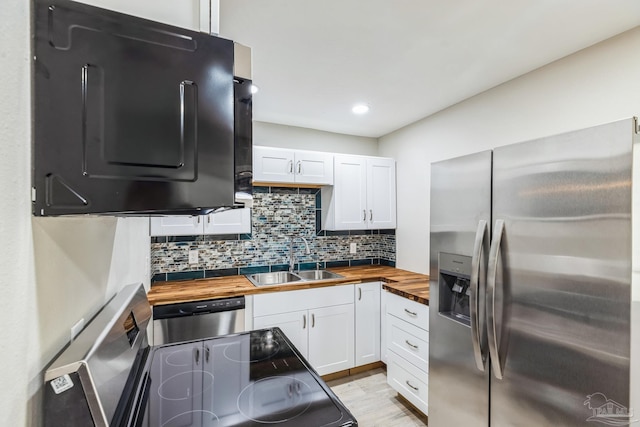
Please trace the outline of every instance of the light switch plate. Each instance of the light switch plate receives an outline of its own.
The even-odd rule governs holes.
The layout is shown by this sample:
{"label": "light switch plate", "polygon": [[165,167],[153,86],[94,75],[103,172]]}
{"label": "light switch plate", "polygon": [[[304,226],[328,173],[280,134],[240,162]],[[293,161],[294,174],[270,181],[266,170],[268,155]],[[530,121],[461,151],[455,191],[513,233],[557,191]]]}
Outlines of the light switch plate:
{"label": "light switch plate", "polygon": [[189,264],[198,264],[199,251],[196,249],[194,250],[189,250]]}
{"label": "light switch plate", "polygon": [[357,250],[357,243],[353,242],[355,243],[350,243],[350,254],[356,254]]}

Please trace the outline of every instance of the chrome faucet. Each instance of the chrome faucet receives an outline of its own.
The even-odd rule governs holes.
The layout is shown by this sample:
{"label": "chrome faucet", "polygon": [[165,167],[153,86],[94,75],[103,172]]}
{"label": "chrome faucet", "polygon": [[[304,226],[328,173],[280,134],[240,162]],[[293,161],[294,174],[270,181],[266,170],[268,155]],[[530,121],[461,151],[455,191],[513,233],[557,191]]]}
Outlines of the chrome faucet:
{"label": "chrome faucet", "polygon": [[[290,264],[289,271],[292,272],[294,271],[295,261],[294,245],[294,241],[295,237],[291,235],[290,240]],[[299,236],[303,241],[305,245],[305,252],[308,256],[310,253],[310,249],[308,243],[308,242],[305,237]]]}

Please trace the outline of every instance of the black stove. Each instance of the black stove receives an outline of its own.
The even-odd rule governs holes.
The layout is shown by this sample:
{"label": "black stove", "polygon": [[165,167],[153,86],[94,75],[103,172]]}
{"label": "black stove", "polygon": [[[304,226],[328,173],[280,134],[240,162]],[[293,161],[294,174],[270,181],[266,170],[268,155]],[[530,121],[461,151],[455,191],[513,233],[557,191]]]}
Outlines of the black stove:
{"label": "black stove", "polygon": [[155,347],[150,357],[142,418],[135,425],[172,427],[193,426],[219,427],[261,425],[294,426],[353,426],[358,425],[353,417],[293,346],[279,328],[273,328],[185,343]]}
{"label": "black stove", "polygon": [[129,285],[112,299],[58,358],[54,360],[45,373],[44,408],[44,427],[83,427],[88,426],[111,427],[163,427],[286,426],[358,426],[355,419],[282,332],[279,327],[153,347],[146,340],[152,312],[142,285]]}

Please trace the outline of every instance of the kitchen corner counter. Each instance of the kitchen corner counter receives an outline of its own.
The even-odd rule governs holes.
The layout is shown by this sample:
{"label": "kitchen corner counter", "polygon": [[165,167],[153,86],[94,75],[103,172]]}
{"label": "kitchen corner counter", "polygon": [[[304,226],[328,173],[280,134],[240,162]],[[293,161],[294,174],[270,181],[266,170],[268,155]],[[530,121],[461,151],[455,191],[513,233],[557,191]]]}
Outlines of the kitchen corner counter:
{"label": "kitchen corner counter", "polygon": [[385,283],[382,288],[392,293],[425,305],[429,305],[429,281],[428,276],[424,279],[416,279],[397,282]]}
{"label": "kitchen corner counter", "polygon": [[377,281],[385,282],[383,287],[391,292],[428,305],[429,284],[427,275],[412,272],[387,266],[368,265],[364,266],[331,268],[327,270],[344,276],[344,278],[283,285],[276,285],[257,287],[243,276],[231,276],[203,279],[163,282],[154,283],[148,293],[148,299],[152,305],[159,305],[176,303],[264,293],[285,291]]}

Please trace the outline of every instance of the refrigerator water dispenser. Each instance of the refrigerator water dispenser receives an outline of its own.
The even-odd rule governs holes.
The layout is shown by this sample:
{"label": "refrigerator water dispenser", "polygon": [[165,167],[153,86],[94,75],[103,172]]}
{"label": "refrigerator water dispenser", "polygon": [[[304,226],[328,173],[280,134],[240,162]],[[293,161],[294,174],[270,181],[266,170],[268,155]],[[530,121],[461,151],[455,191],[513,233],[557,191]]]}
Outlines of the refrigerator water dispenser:
{"label": "refrigerator water dispenser", "polygon": [[470,316],[469,305],[471,265],[471,257],[455,254],[443,253],[442,251],[439,255],[439,313],[443,316],[465,325],[470,326]]}

